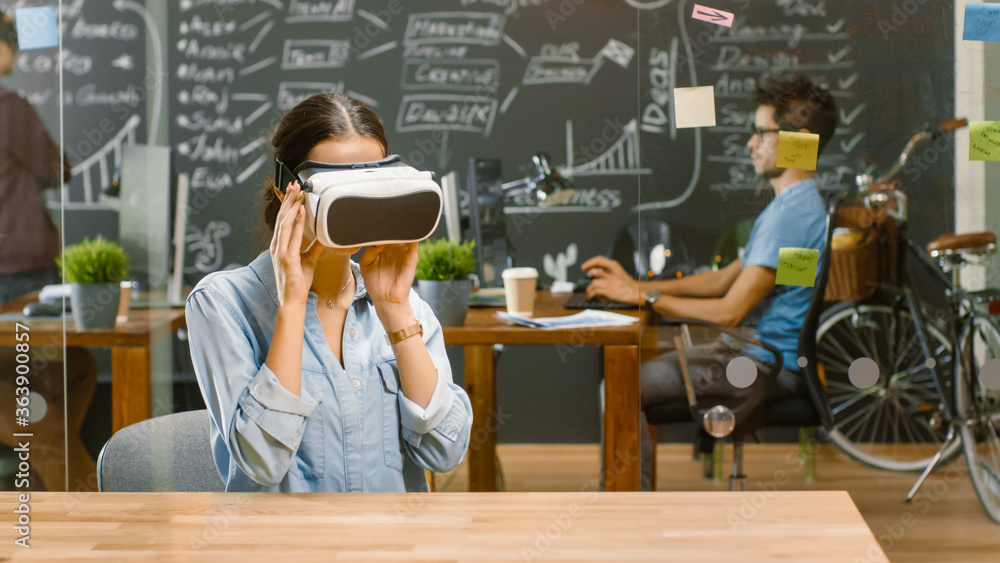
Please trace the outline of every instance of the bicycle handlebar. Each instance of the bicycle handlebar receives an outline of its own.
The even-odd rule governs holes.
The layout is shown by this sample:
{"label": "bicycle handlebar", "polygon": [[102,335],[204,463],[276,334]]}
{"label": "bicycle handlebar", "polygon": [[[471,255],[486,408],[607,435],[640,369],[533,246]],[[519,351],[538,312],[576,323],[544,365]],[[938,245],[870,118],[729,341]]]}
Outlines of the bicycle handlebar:
{"label": "bicycle handlebar", "polygon": [[907,144],[894,166],[885,174],[875,181],[875,183],[887,182],[891,180],[900,172],[907,162],[917,145],[922,141],[928,138],[936,138],[944,134],[953,132],[968,125],[968,120],[964,118],[958,118],[943,122],[935,129],[928,128],[914,135]]}

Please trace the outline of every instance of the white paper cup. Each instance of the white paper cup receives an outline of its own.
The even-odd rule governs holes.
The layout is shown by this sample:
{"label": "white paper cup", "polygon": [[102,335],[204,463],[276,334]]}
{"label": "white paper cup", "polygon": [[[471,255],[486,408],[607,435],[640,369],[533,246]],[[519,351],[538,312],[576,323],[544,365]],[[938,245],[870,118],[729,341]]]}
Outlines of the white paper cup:
{"label": "white paper cup", "polygon": [[536,268],[524,267],[519,268],[507,268],[502,272],[502,276],[505,292],[507,309],[508,313],[523,316],[532,316],[536,294],[536,286],[538,275]]}

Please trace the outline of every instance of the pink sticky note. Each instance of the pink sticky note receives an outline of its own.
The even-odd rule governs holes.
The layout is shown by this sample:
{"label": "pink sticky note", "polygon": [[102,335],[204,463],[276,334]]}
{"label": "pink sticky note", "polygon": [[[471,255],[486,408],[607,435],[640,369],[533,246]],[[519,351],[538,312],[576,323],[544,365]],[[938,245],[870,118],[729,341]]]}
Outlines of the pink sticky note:
{"label": "pink sticky note", "polygon": [[734,14],[727,12],[695,4],[692,16],[695,19],[721,25],[727,27],[731,27],[734,21]]}

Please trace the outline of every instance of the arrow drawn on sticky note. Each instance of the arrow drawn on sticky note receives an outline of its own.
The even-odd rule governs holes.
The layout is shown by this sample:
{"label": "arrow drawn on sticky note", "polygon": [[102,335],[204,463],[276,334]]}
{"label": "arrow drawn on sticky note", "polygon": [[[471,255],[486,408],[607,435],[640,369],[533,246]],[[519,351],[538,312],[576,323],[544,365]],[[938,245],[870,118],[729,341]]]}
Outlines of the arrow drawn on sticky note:
{"label": "arrow drawn on sticky note", "polygon": [[710,8],[696,4],[691,18],[712,23],[727,27],[731,27],[734,20],[734,14],[727,12]]}

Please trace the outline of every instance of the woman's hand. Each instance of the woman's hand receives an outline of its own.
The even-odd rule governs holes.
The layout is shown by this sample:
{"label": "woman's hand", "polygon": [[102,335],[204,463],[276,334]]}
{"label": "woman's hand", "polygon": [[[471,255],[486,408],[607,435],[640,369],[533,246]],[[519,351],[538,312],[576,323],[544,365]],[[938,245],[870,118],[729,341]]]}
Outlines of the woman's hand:
{"label": "woman's hand", "polygon": [[301,249],[306,217],[305,196],[298,184],[294,183],[287,189],[277,216],[274,233],[269,248],[276,281],[277,291],[280,306],[287,303],[305,305],[312,282],[316,263],[323,249],[321,244],[316,241],[303,253]]}
{"label": "woman's hand", "polygon": [[601,256],[597,256],[585,262],[581,267],[592,279],[587,288],[587,298],[602,296],[608,299],[629,303],[641,304],[641,292],[639,283],[630,276],[618,262]]}
{"label": "woman's hand", "polygon": [[413,311],[409,303],[409,293],[413,285],[417,260],[417,242],[411,243],[373,246],[367,247],[360,260],[360,269],[367,289],[380,320],[388,333],[410,326],[414,321]]}
{"label": "woman's hand", "polygon": [[366,249],[360,261],[360,267],[367,291],[375,303],[402,304],[409,302],[409,293],[414,281],[417,258],[417,242],[412,243],[371,246]]}

